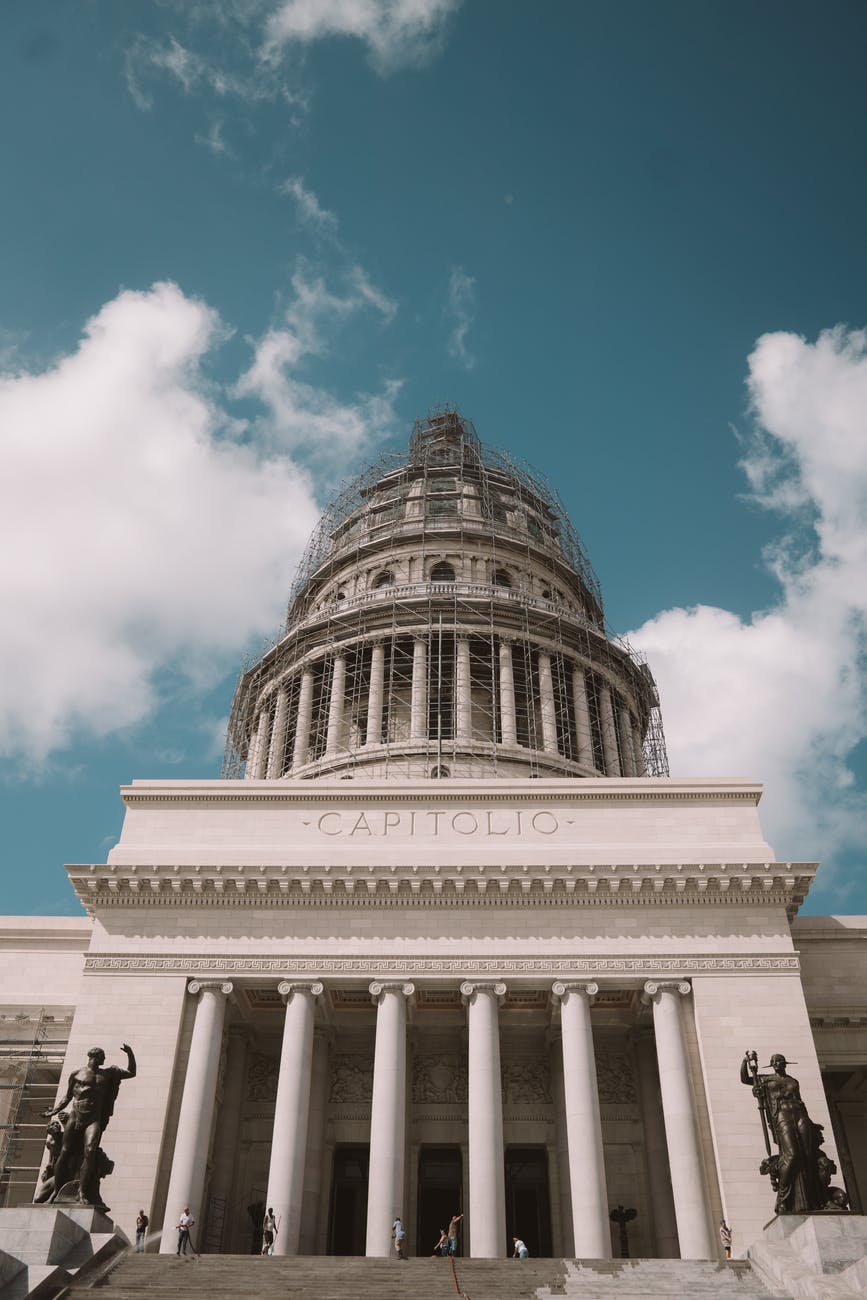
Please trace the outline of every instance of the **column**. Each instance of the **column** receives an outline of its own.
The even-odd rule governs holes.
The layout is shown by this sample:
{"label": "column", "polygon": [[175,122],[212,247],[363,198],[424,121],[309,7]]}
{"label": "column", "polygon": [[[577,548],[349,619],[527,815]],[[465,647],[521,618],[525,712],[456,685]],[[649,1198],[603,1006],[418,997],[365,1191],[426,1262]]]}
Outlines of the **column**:
{"label": "column", "polygon": [[[235,1194],[234,1190],[241,1114],[246,1074],[249,1032],[246,1026],[234,1023],[228,1028],[225,1072],[220,1107],[221,1120],[214,1142],[213,1167],[210,1182],[210,1199],[212,1203],[219,1199],[228,1207]],[[233,1243],[226,1239],[227,1224],[224,1217],[218,1250],[228,1254]],[[208,1237],[216,1225],[209,1214]]]}
{"label": "column", "polygon": [[558,754],[556,720],[550,656],[546,652],[539,651],[537,656],[543,748],[545,752]]}
{"label": "column", "polygon": [[575,1256],[579,1258],[606,1259],[611,1257],[609,1214],[603,1152],[601,1122],[590,1012],[591,1001],[598,991],[596,983],[565,983],[557,981],[553,986],[554,997],[560,1000],[563,1060],[563,1074]]}
{"label": "column", "polygon": [[202,1200],[210,1137],[215,1106],[226,1001],[233,988],[230,982],[192,981],[188,984],[188,992],[194,996],[201,995],[197,1007],[185,1078],[166,1202],[166,1213],[159,1253],[173,1253],[176,1249],[176,1235],[173,1231],[185,1206],[189,1206],[195,1218],[203,1219]]}
{"label": "column", "polygon": [[279,779],[283,774],[283,766],[288,717],[288,693],[286,688],[282,687],[277,692],[274,718],[266,774],[269,779]]}
{"label": "column", "polygon": [[426,641],[420,637],[415,639],[413,649],[413,660],[411,694],[410,736],[414,739],[425,738],[427,734],[427,649]]}
{"label": "column", "polygon": [[633,745],[634,763],[635,775],[642,776],[646,774],[646,766],[644,758],[643,744],[641,730],[637,722],[633,726]]}
{"label": "column", "polygon": [[574,665],[572,676],[573,705],[577,743],[577,760],[580,764],[595,769],[595,759],[593,750],[591,726],[584,668]]}
{"label": "column", "polygon": [[659,1092],[653,1040],[649,1030],[635,1039],[635,1056],[638,1069],[641,1111],[650,1204],[655,1245],[658,1255],[664,1258],[679,1258],[677,1230],[671,1184],[668,1172],[668,1156],[666,1148],[664,1120]]}
{"label": "column", "polygon": [[414,985],[406,982],[375,982],[370,984],[370,994],[377,1006],[377,1013],[371,1117],[366,1256],[388,1257],[392,1251],[391,1226],[397,1214],[403,1214],[406,1117],[406,1034],[407,1000],[414,992]]}
{"label": "column", "polygon": [[506,1253],[504,1158],[502,1114],[502,1094],[498,1018],[498,1007],[507,990],[502,982],[484,983],[467,981],[461,985],[461,993],[468,1006],[468,1125],[469,1147],[469,1228],[471,1257],[503,1258]]}
{"label": "column", "polygon": [[557,1165],[557,1187],[561,1210],[561,1229],[562,1239],[560,1243],[554,1242],[554,1253],[571,1259],[575,1257],[568,1148],[563,1071],[562,1047],[558,1042],[551,1054],[551,1071],[552,1091],[555,1107],[555,1122]]}
{"label": "column", "polygon": [[274,1255],[292,1255],[298,1253],[310,1093],[315,999],[324,991],[322,983],[282,981],[277,988],[286,1006],[276,1101],[266,1205],[273,1208],[279,1227],[274,1246]]}
{"label": "column", "polygon": [[618,718],[618,724],[620,740],[620,752],[622,756],[622,774],[626,777],[631,777],[635,775],[632,741],[632,732],[631,721],[628,710],[624,708],[619,711]]}
{"label": "column", "polygon": [[332,757],[337,753],[341,745],[343,726],[345,701],[346,660],[344,655],[338,654],[334,656],[327,728],[325,757]]}
{"label": "column", "polygon": [[317,1254],[317,1241],[323,1170],[325,1166],[325,1126],[328,1091],[329,1039],[322,1028],[314,1028],[307,1149],[305,1165],[301,1231],[299,1253],[303,1255]]}
{"label": "column", "polygon": [[605,764],[605,774],[609,776],[621,776],[617,745],[614,716],[610,688],[600,682],[598,689],[598,694],[600,714],[600,726]]}
{"label": "column", "polygon": [[696,1119],[690,1083],[688,1064],[680,1017],[679,999],[692,991],[688,982],[647,982],[644,987],[644,996],[652,1005],[664,1121],[681,1258],[711,1259],[718,1255],[710,1233]]}
{"label": "column", "polygon": [[515,746],[517,742],[516,713],[512,648],[511,641],[501,637],[499,644],[499,687],[500,709],[501,743],[505,745]]}
{"label": "column", "polygon": [[382,730],[384,687],[384,646],[382,642],[377,642],[372,646],[371,671],[368,699],[367,721],[365,742],[369,745],[380,744],[382,740]]}
{"label": "column", "polygon": [[305,764],[307,760],[309,745],[309,737],[312,718],[313,686],[313,673],[311,669],[307,669],[302,673],[292,763],[292,770]]}
{"label": "column", "polygon": [[455,736],[459,739],[469,739],[471,735],[472,717],[470,654],[469,641],[464,637],[456,639],[455,698]]}
{"label": "column", "polygon": [[259,714],[255,735],[251,740],[248,756],[246,771],[246,779],[261,779],[265,777],[268,755],[268,745],[270,730],[270,717],[267,707],[263,707]]}

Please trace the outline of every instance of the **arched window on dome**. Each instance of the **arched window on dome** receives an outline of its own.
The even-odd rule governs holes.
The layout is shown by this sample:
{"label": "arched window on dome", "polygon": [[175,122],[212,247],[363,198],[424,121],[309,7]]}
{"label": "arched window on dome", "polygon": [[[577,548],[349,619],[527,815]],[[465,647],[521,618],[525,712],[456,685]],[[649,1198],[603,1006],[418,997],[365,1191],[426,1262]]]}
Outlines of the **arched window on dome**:
{"label": "arched window on dome", "polygon": [[512,585],[511,578],[508,572],[503,569],[494,569],[492,576],[493,585],[509,589]]}
{"label": "arched window on dome", "polygon": [[379,589],[395,585],[395,580],[393,572],[389,570],[383,570],[376,575],[372,583],[372,589]]}
{"label": "arched window on dome", "polygon": [[446,562],[439,562],[431,568],[430,577],[430,582],[456,582],[456,576],[454,568]]}
{"label": "arched window on dome", "polygon": [[447,766],[439,765],[431,769],[430,776],[433,779],[441,779],[450,777],[450,770]]}

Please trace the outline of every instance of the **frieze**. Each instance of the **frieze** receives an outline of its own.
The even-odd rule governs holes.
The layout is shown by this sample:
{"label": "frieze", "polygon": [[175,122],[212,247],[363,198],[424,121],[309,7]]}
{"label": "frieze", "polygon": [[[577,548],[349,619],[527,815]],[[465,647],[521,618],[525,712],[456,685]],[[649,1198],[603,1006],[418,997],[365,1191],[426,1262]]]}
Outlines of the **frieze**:
{"label": "frieze", "polygon": [[412,1099],[415,1104],[441,1103],[463,1104],[467,1102],[468,1092],[466,1064],[458,1055],[417,1055],[413,1061]]}
{"label": "frieze", "polygon": [[597,1050],[595,1059],[599,1099],[601,1104],[616,1106],[632,1106],[637,1104],[638,1098],[631,1064],[627,1056]]}
{"label": "frieze", "polygon": [[522,1106],[544,1104],[548,1105],[552,1103],[549,1066],[547,1059],[543,1057],[531,1057],[506,1059],[502,1063],[501,1071],[503,1104],[507,1106]]}
{"label": "frieze", "polygon": [[797,954],[725,956],[701,955],[563,958],[359,958],[309,957],[305,958],[195,955],[150,955],[88,954],[83,968],[88,972],[126,972],[131,973],[162,972],[174,975],[208,973],[284,976],[297,974],[313,978],[335,975],[369,978],[394,974],[401,976],[447,975],[457,978],[473,974],[579,977],[588,973],[620,975],[642,978],[663,974],[687,975],[705,973],[752,972],[798,973],[801,966]]}
{"label": "frieze", "polygon": [[369,1057],[357,1055],[338,1055],[333,1059],[330,1077],[329,1101],[338,1104],[351,1104],[371,1101],[373,1086],[373,1062]]}
{"label": "frieze", "polygon": [[272,1102],[276,1100],[279,1071],[279,1057],[257,1053],[252,1056],[248,1072],[247,1083],[247,1100]]}

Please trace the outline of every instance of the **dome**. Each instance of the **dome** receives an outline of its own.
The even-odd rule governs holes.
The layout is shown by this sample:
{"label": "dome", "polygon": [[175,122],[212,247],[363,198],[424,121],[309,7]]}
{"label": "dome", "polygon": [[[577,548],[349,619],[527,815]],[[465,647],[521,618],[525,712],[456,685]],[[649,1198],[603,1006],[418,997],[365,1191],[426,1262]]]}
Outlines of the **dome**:
{"label": "dome", "polygon": [[582,545],[557,497],[536,473],[480,442],[470,421],[448,408],[417,422],[406,453],[384,455],[344,489],[325,512],[298,568],[282,633],[261,658],[243,670],[232,705],[223,776],[252,778],[381,777],[611,776],[668,775],[655,683],[646,665],[623,641],[606,633],[600,589]]}

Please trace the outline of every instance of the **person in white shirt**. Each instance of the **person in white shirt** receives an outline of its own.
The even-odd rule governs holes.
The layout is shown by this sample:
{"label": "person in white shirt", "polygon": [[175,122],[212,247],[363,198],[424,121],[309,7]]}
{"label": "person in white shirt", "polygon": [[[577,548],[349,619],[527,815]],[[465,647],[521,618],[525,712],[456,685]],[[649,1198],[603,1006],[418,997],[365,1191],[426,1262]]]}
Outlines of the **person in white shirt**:
{"label": "person in white shirt", "polygon": [[513,1257],[521,1259],[525,1259],[529,1257],[529,1252],[527,1247],[523,1240],[515,1236],[513,1239],[514,1246]]}
{"label": "person in white shirt", "polygon": [[261,1255],[273,1255],[273,1249],[277,1231],[277,1224],[273,1209],[269,1206],[263,1222],[263,1238]]}
{"label": "person in white shirt", "polygon": [[181,1215],[177,1226],[178,1230],[178,1240],[177,1255],[187,1254],[187,1245],[190,1244],[190,1229],[195,1222],[195,1218],[191,1215],[189,1206],[186,1206]]}

